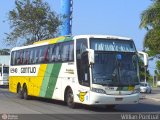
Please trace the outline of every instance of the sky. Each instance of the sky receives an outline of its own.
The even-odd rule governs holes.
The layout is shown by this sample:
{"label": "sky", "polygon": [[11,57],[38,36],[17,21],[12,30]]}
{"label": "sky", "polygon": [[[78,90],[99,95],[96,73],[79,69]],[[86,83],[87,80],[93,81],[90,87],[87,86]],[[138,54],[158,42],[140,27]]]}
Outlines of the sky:
{"label": "sky", "polygon": [[[143,49],[143,40],[146,33],[146,30],[142,29],[139,28],[140,20],[141,13],[151,5],[151,0],[73,0],[73,22],[72,33],[73,35],[88,34],[96,34],[115,35],[129,37],[133,39],[137,48],[139,51]],[[6,21],[8,12],[14,8],[15,6],[14,4],[15,0],[0,0],[0,31],[0,49],[2,48],[6,48],[4,40],[5,36],[4,32],[5,33],[9,33],[10,32],[9,23],[3,21]],[[43,0],[47,2],[48,2],[51,7],[51,9],[60,14],[60,1],[62,0]]]}

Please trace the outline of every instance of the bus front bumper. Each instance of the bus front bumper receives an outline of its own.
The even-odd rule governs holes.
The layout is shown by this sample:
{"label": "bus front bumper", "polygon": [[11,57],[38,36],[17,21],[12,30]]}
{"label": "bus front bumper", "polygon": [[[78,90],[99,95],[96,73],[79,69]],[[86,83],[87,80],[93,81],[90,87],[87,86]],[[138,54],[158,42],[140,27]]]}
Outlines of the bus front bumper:
{"label": "bus front bumper", "polygon": [[92,92],[90,92],[90,105],[105,105],[116,104],[114,105],[119,104],[134,104],[139,103],[139,98],[140,94],[138,93],[131,94],[127,95],[111,95],[103,94]]}

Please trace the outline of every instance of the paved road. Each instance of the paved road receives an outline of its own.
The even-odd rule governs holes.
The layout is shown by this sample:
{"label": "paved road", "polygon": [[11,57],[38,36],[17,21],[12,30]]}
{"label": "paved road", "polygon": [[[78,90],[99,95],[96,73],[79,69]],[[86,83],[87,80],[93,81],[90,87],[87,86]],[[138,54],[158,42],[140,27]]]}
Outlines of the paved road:
{"label": "paved road", "polygon": [[[71,109],[66,106],[63,102],[53,100],[49,100],[37,98],[33,98],[30,100],[25,100],[17,98],[17,96],[16,95],[9,92],[8,89],[4,88],[0,88],[0,114],[6,113],[13,114],[67,114],[65,115],[74,114],[79,114],[77,115],[84,114],[88,114],[86,115],[93,114],[91,115],[100,114],[104,114],[102,115],[109,114],[117,114],[122,113],[120,114],[127,113],[137,113],[142,112],[140,113],[147,112],[149,113],[152,112],[159,114],[160,114],[160,102],[155,100],[149,99],[146,96],[148,96],[148,94],[142,94],[146,97],[143,99],[141,99],[139,104],[129,105],[119,105],[115,107],[117,108],[110,110],[103,107],[104,106],[98,107],[92,107],[80,105],[75,109]],[[92,117],[94,116],[90,117],[93,118],[97,119],[98,116]],[[155,94],[154,91],[152,95],[155,95],[156,97],[157,91]],[[81,117],[76,116],[76,117],[81,118]]]}
{"label": "paved road", "polygon": [[160,103],[160,88],[153,88],[152,92],[153,93],[149,94],[142,93],[142,97],[147,98],[145,99],[150,99],[152,101],[156,101]]}

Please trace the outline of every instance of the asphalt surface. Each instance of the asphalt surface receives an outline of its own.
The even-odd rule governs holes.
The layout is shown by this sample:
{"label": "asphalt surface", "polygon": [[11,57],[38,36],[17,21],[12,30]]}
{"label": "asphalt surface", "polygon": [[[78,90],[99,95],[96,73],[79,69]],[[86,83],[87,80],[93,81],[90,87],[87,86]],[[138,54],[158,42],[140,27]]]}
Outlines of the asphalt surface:
{"label": "asphalt surface", "polygon": [[80,105],[75,109],[68,108],[64,103],[60,101],[44,99],[40,98],[32,98],[29,100],[19,99],[16,94],[10,93],[7,88],[0,88],[0,112],[4,117],[7,113],[7,115],[11,115],[9,117],[15,117],[16,119],[16,116],[11,116],[13,115],[17,115],[19,120],[20,119],[27,119],[31,120],[32,118],[35,119],[45,119],[45,120],[49,119],[53,119],[53,118],[58,120],[65,119],[65,120],[70,119],[82,120],[82,118],[87,120],[91,119],[93,120],[104,119],[109,118],[106,120],[122,119],[122,114],[144,114],[142,113],[149,114],[151,113],[158,114],[160,119],[160,97],[156,97],[160,95],[160,90],[158,89],[153,90],[152,94],[142,94],[142,97],[139,104],[119,105],[118,105],[113,109],[108,109],[103,106],[96,107],[90,106]]}

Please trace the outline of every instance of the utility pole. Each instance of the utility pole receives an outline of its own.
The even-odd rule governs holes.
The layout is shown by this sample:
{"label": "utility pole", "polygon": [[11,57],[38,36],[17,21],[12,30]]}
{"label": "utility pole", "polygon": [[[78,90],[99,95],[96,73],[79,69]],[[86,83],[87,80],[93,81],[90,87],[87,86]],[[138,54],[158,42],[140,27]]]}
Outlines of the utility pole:
{"label": "utility pole", "polygon": [[145,83],[148,81],[146,80],[147,78],[147,66],[144,66],[145,72]]}
{"label": "utility pole", "polygon": [[72,20],[73,6],[73,0],[61,0],[61,10],[62,20],[62,24],[60,28],[60,35],[62,36],[67,35],[71,35],[72,33],[71,28],[72,30]]}

